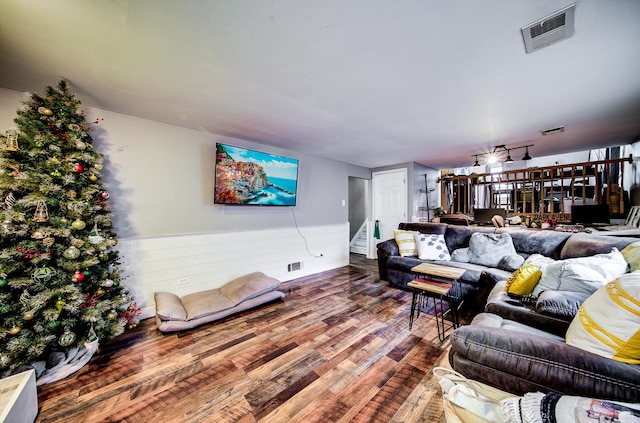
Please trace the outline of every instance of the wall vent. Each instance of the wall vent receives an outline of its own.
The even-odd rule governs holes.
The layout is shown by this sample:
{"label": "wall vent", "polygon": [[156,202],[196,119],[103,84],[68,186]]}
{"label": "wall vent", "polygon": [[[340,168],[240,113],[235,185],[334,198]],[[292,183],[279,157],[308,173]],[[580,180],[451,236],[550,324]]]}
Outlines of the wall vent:
{"label": "wall vent", "polygon": [[297,271],[301,269],[302,267],[302,263],[300,262],[295,262],[288,264],[288,272]]}
{"label": "wall vent", "polygon": [[551,135],[564,132],[565,128],[564,126],[560,126],[560,127],[553,128],[540,131],[543,136],[550,135]]}
{"label": "wall vent", "polygon": [[571,37],[574,33],[575,21],[575,3],[552,14],[538,20],[520,29],[521,30],[525,46],[526,53],[531,53],[545,47],[557,42]]}

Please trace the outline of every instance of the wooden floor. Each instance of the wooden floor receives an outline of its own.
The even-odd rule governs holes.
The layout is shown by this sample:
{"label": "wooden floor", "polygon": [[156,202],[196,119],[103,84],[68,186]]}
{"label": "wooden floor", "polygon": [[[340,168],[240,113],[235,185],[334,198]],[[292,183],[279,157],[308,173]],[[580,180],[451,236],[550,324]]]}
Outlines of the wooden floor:
{"label": "wooden floor", "polygon": [[434,365],[447,365],[448,342],[439,343],[432,317],[423,315],[415,322],[412,332],[408,328],[411,295],[379,281],[374,260],[356,260],[353,265],[283,283],[280,288],[287,294],[285,299],[218,322],[176,334],[161,334],[152,319],[145,320],[135,329],[105,345],[84,368],[68,378],[38,388],[39,422],[96,422],[101,421],[148,422],[444,422],[440,389],[430,371]]}

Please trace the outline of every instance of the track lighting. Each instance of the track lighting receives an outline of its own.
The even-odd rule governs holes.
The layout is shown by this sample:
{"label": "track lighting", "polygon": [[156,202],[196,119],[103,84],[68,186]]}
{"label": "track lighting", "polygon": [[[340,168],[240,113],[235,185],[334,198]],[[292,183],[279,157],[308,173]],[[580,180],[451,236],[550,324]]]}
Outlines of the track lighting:
{"label": "track lighting", "polygon": [[510,163],[514,161],[511,156],[510,151],[525,148],[525,156],[520,160],[531,160],[531,157],[529,153],[529,148],[534,146],[531,144],[529,145],[507,148],[506,145],[499,145],[494,147],[491,151],[484,153],[474,154],[470,157],[475,157],[475,161],[473,166],[480,166],[480,163],[478,159],[479,156],[484,156],[486,163],[491,164],[496,163],[499,159],[500,153],[506,152],[506,157],[504,160],[505,163]]}

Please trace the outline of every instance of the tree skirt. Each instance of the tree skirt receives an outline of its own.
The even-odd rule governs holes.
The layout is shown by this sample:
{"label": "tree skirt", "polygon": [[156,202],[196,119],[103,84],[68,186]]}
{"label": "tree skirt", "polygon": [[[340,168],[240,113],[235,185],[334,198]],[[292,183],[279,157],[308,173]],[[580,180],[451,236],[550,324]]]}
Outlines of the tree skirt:
{"label": "tree skirt", "polygon": [[38,386],[63,379],[80,369],[90,360],[97,350],[99,345],[99,339],[91,342],[86,342],[84,347],[80,348],[76,347],[71,347],[64,351],[51,353],[47,361],[39,361],[30,363],[35,370],[37,379],[36,384]]}

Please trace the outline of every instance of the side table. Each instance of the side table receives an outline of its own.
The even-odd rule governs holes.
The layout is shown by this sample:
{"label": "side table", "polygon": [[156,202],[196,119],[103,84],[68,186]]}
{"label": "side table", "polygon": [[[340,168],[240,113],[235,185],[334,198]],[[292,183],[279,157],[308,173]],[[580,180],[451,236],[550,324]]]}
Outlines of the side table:
{"label": "side table", "polygon": [[[458,297],[460,290],[455,288],[455,284],[459,284],[465,269],[427,263],[423,263],[412,268],[411,271],[417,274],[417,278],[407,284],[413,290],[409,329],[411,330],[414,319],[419,317],[421,309],[428,304],[430,298],[433,299],[435,315],[439,339],[442,343],[446,338],[445,316],[450,314],[451,318],[451,327],[455,329],[459,326],[459,320],[458,311],[463,303],[463,299]],[[443,301],[448,303],[449,309],[443,312]],[[439,302],[440,308],[440,312],[437,311],[437,302]]]}

